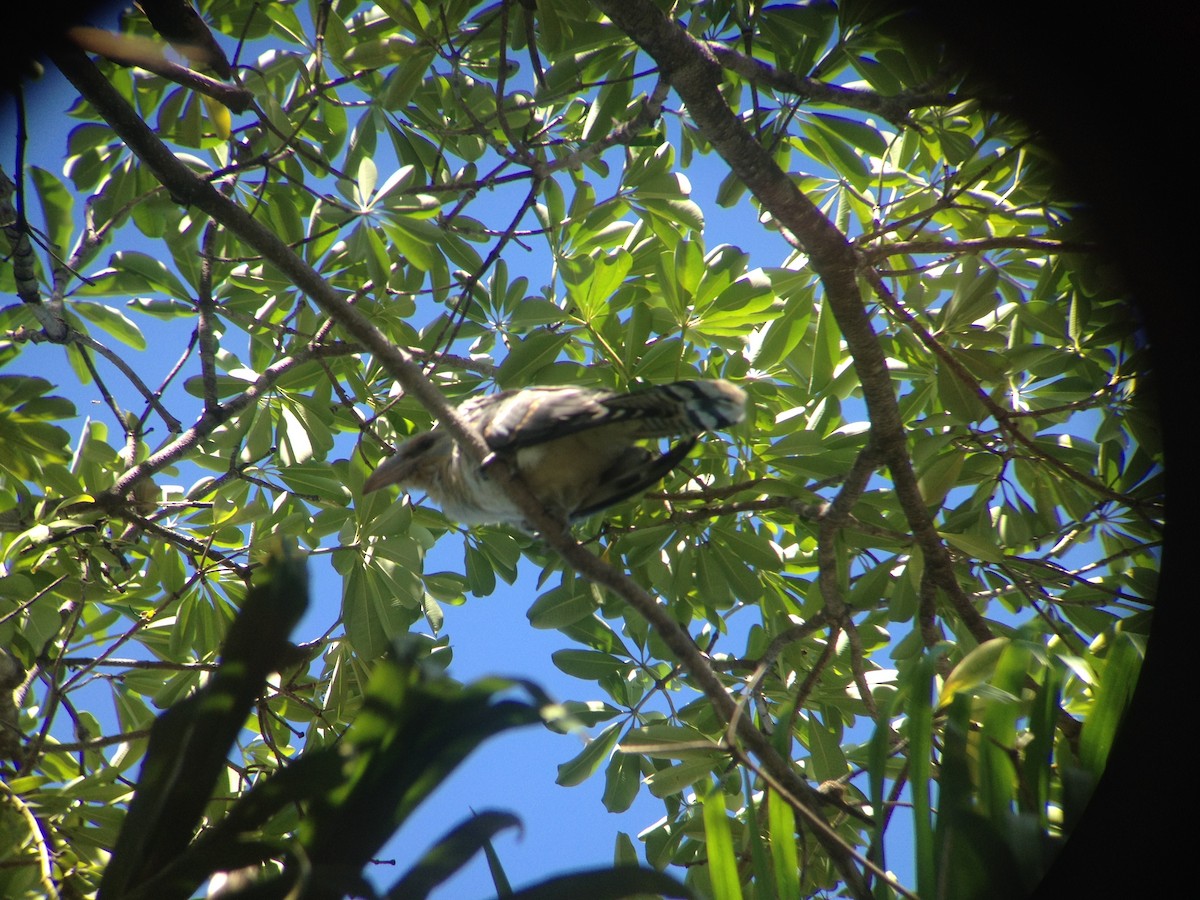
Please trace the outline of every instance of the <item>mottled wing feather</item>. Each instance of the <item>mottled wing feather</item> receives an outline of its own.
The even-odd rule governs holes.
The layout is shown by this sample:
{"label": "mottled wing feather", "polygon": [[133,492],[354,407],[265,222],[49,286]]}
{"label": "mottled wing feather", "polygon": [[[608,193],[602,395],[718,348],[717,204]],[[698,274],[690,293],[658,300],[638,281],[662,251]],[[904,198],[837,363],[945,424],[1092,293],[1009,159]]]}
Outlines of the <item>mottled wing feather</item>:
{"label": "mottled wing feather", "polygon": [[622,394],[602,390],[575,388],[542,388],[503,392],[475,402],[493,412],[483,432],[488,446],[497,451],[514,451],[591,429],[620,425],[623,438],[632,440],[697,434],[702,431],[724,428],[741,421],[744,415],[745,393],[723,380],[676,382]]}
{"label": "mottled wing feather", "polygon": [[721,429],[740,422],[744,416],[746,397],[742,390],[723,380],[683,381],[660,385],[629,393],[610,396],[602,402],[614,419],[637,422],[631,434],[637,438],[667,437]]}
{"label": "mottled wing feather", "polygon": [[489,447],[497,451],[512,451],[533,446],[606,424],[608,420],[606,409],[600,401],[612,395],[604,391],[566,387],[568,388],[540,388],[503,392],[492,397],[497,398],[494,413],[484,427],[483,436]]}

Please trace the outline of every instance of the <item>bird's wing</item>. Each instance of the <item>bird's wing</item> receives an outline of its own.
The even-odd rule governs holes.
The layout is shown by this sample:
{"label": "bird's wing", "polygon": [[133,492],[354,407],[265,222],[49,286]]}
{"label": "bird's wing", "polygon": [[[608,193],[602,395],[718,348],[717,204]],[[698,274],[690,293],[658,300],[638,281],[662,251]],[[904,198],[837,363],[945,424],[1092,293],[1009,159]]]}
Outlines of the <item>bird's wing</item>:
{"label": "bird's wing", "polygon": [[658,385],[627,393],[575,387],[547,387],[503,392],[467,402],[462,411],[477,422],[489,447],[497,451],[515,451],[591,429],[621,425],[621,437],[628,440],[698,434],[702,431],[724,428],[739,422],[744,417],[746,397],[741,389],[723,380],[697,380]]}
{"label": "bird's wing", "polygon": [[641,493],[659,482],[680,463],[697,443],[697,438],[693,435],[682,440],[663,453],[655,455],[641,447],[631,447],[600,481],[596,490],[582,500],[580,506],[571,515],[572,520],[582,520],[601,510]]}
{"label": "bird's wing", "polygon": [[490,448],[497,451],[512,451],[537,445],[610,423],[613,418],[602,402],[613,395],[606,391],[569,387],[546,387],[503,392],[480,399],[487,402],[479,421],[483,437]]}

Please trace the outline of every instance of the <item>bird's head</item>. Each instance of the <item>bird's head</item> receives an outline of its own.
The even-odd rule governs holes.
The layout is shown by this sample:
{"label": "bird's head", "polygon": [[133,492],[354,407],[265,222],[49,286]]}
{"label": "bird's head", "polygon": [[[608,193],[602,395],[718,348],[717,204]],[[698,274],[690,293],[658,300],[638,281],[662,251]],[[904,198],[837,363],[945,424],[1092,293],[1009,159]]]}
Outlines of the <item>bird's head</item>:
{"label": "bird's head", "polygon": [[408,489],[419,489],[428,492],[431,487],[436,489],[441,475],[448,467],[455,448],[453,438],[446,432],[436,430],[417,434],[403,442],[392,456],[384,460],[364,482],[363,492],[368,493],[395,484]]}

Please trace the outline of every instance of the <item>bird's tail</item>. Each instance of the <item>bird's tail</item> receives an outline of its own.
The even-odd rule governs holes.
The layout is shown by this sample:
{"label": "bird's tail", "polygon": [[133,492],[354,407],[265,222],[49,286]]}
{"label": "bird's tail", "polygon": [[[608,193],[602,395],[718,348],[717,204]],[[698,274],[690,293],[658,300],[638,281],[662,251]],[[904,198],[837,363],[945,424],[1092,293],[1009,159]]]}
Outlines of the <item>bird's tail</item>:
{"label": "bird's tail", "polygon": [[639,423],[636,436],[640,438],[665,437],[725,429],[742,421],[746,414],[747,395],[740,387],[721,379],[683,381],[653,386],[626,394],[613,395],[601,402],[615,418]]}

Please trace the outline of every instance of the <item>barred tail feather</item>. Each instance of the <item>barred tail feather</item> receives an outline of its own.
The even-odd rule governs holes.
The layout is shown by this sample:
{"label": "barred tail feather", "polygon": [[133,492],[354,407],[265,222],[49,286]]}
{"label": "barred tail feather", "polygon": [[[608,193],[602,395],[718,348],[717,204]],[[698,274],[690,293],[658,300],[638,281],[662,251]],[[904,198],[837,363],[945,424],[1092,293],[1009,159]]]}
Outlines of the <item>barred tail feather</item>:
{"label": "barred tail feather", "polygon": [[662,386],[664,390],[675,395],[682,404],[686,416],[699,431],[711,431],[723,429],[741,422],[745,417],[747,398],[745,391],[726,380],[697,380],[678,382]]}
{"label": "barred tail feather", "polygon": [[627,394],[610,397],[602,401],[612,414],[613,419],[636,423],[634,435],[639,438],[666,437],[725,429],[744,420],[747,396],[742,389],[725,380],[689,380],[654,386]]}

